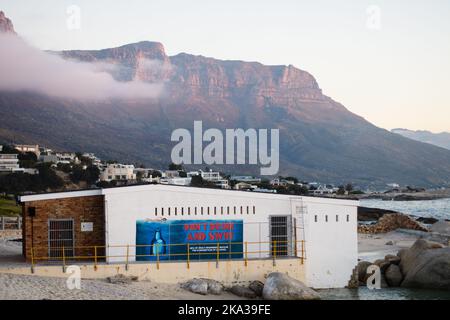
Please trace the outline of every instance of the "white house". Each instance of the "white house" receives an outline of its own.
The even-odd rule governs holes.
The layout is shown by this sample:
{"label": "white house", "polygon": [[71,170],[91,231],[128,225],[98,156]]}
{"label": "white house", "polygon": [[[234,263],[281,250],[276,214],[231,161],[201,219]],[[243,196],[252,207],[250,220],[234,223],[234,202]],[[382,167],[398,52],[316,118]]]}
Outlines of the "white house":
{"label": "white house", "polygon": [[315,195],[319,195],[332,194],[337,192],[338,188],[334,188],[333,186],[329,185],[319,185],[316,189],[311,192]]}
{"label": "white house", "polygon": [[233,188],[236,190],[252,190],[257,189],[257,186],[249,183],[243,182],[239,182],[235,184]]}
{"label": "white house", "polygon": [[101,172],[100,177],[100,181],[104,181],[109,182],[115,180],[119,180],[123,181],[127,180],[136,180],[136,174],[134,173],[134,169],[135,169],[134,165],[112,164],[108,164],[105,169]]}
{"label": "white house", "polygon": [[11,172],[24,171],[20,169],[20,168],[18,156],[17,154],[0,154],[0,172]]}
{"label": "white house", "polygon": [[56,154],[58,161],[57,159],[57,163],[61,163],[68,164],[73,163],[77,164],[81,161],[77,158],[76,153],[72,152],[57,152]]}
{"label": "white house", "polygon": [[13,173],[20,172],[30,174],[36,174],[40,172],[36,169],[32,168],[21,168],[19,162],[18,155],[16,154],[0,154],[0,173]]}
{"label": "white house", "polygon": [[294,181],[283,179],[276,178],[276,179],[271,180],[270,183],[273,186],[281,186],[294,185],[295,183]]}
{"label": "white house", "polygon": [[185,186],[189,186],[191,183],[192,178],[190,177],[175,177],[171,178],[163,178],[159,179],[159,183],[169,185]]}
{"label": "white house", "polygon": [[98,168],[102,167],[102,163],[101,159],[94,155],[96,154],[92,153],[84,153],[83,152],[82,157],[92,160],[91,161],[94,166],[100,167]]}
{"label": "white house", "polygon": [[23,153],[29,152],[34,153],[38,158],[40,155],[40,150],[39,145],[27,145],[22,144],[18,145],[15,145],[14,148],[19,151]]}
{"label": "white house", "polygon": [[216,172],[211,170],[209,171],[197,170],[199,171],[192,171],[187,173],[187,176],[192,178],[194,176],[201,176],[203,180],[210,182],[219,187],[223,189],[229,189],[229,183],[227,179],[223,178],[220,174],[220,172]]}

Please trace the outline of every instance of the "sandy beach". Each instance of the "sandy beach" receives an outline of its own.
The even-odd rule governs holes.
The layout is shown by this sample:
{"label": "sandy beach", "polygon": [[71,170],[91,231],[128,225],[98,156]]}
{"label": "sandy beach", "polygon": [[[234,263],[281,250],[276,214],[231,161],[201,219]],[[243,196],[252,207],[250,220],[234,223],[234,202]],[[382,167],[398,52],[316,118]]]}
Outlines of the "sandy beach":
{"label": "sandy beach", "polygon": [[128,284],[113,284],[109,283],[105,280],[81,280],[81,289],[68,289],[66,279],[34,276],[3,274],[0,273],[0,300],[85,300],[181,300],[230,300],[243,299],[229,293],[224,293],[220,295],[209,295],[205,296],[192,293],[183,289],[178,285],[157,283],[146,281],[139,281]]}
{"label": "sandy beach", "polygon": [[[388,254],[396,255],[399,250],[402,249],[410,248],[413,244],[420,236],[416,234],[408,233],[396,230],[388,233],[380,234],[358,234],[358,258],[362,261],[368,261],[372,262],[378,259],[383,259]],[[386,244],[391,243],[393,244]]]}

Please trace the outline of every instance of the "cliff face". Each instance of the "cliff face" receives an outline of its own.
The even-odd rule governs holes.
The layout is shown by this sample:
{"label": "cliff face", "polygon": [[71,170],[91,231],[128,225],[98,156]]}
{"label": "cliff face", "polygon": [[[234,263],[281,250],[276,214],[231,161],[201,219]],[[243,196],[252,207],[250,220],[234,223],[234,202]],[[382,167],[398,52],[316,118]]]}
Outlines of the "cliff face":
{"label": "cliff face", "polygon": [[[0,141],[45,144],[53,148],[94,152],[103,158],[137,162],[156,167],[166,167],[170,160],[171,147],[175,144],[170,141],[171,131],[177,128],[192,129],[194,120],[202,120],[205,128],[280,128],[280,174],[297,176],[302,179],[336,183],[354,182],[363,185],[381,186],[389,182],[422,186],[450,185],[450,151],[407,139],[374,126],[323,94],[317,82],[311,74],[291,66],[266,66],[256,62],[226,61],[183,53],[168,57],[161,43],[146,41],[103,50],[80,50],[59,52],[65,59],[104,64],[115,79],[124,82],[136,80],[164,84],[164,93],[156,100],[112,100],[97,102],[86,102],[53,98],[33,93],[0,92]],[[217,167],[227,172],[259,174],[259,166]]]}

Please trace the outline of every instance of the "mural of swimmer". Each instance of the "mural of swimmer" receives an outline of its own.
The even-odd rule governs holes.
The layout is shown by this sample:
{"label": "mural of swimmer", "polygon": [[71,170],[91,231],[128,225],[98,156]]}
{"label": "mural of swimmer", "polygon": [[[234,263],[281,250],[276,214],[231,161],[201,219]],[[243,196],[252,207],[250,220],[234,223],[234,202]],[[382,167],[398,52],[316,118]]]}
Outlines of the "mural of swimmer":
{"label": "mural of swimmer", "polygon": [[219,250],[219,259],[239,259],[243,257],[243,220],[179,220],[161,221],[139,220],[136,223],[136,261],[175,260],[187,260],[187,253],[189,249],[190,260],[202,260],[217,259],[217,253]]}

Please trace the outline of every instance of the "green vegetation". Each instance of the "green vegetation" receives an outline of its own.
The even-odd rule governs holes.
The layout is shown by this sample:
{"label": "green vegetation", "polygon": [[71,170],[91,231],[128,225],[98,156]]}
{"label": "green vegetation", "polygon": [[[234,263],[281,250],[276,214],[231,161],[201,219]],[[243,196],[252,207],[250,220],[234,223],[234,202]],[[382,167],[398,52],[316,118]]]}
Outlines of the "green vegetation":
{"label": "green vegetation", "polygon": [[21,214],[21,207],[17,205],[16,204],[15,200],[7,197],[1,196],[0,197],[0,216],[17,216]]}
{"label": "green vegetation", "polygon": [[52,189],[57,189],[64,186],[64,182],[55,172],[51,167],[50,164],[37,164],[35,168],[39,170],[39,174],[33,175],[21,173],[12,173],[4,175],[0,175],[0,192],[8,194],[18,194],[26,191],[39,192],[43,192]]}
{"label": "green vegetation", "polygon": [[99,178],[100,172],[98,168],[96,166],[90,165],[85,169],[80,165],[74,165],[72,168],[72,172],[70,175],[71,180],[75,183],[79,183],[80,181],[84,181],[89,185],[95,184],[96,182]]}

